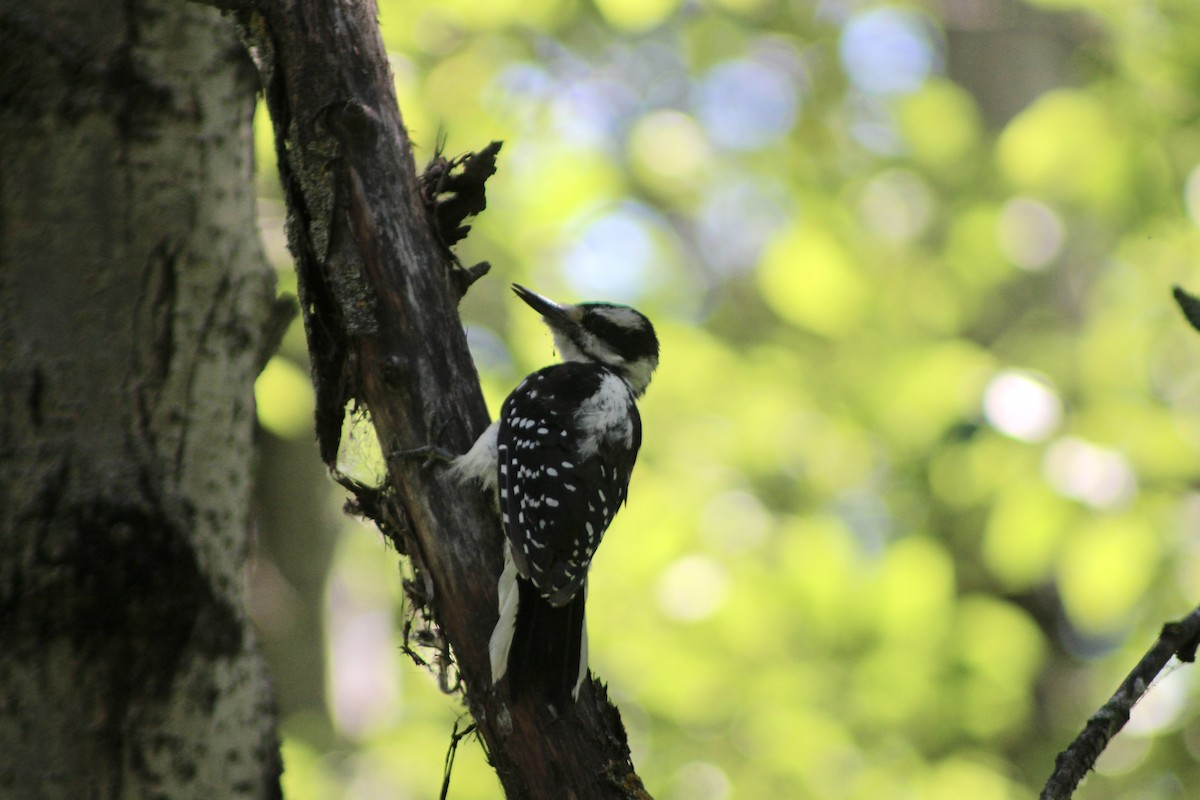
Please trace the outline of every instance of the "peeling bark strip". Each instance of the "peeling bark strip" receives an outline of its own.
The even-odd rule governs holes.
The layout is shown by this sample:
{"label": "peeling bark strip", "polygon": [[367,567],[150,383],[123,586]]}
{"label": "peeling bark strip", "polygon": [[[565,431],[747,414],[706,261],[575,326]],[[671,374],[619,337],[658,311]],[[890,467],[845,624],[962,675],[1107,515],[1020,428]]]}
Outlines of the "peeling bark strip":
{"label": "peeling bark strip", "polygon": [[[288,207],[288,239],[295,259],[318,399],[317,433],[325,463],[334,465],[346,402],[366,404],[386,454],[433,444],[462,453],[489,421],[456,308],[461,292],[482,266],[466,271],[453,265],[446,246],[463,235],[462,219],[482,207],[482,193],[465,187],[481,185],[496,147],[484,151],[461,173],[437,175],[429,195],[442,200],[448,186],[456,195],[431,215],[427,210],[392,87],[392,80],[372,2],[331,3],[326,0],[218,0],[215,4],[235,10],[245,40],[260,69],[275,131],[281,179]],[[487,643],[496,615],[496,579],[501,570],[499,523],[483,498],[455,487],[437,467],[426,469],[418,459],[392,457],[388,486],[380,496],[361,496],[359,507],[378,509],[382,528],[412,560],[431,615],[454,652],[469,707],[509,798],[622,798],[647,796],[633,768],[619,715],[598,683],[589,683],[572,713],[556,721],[543,705],[529,701],[507,709],[491,689]]]}

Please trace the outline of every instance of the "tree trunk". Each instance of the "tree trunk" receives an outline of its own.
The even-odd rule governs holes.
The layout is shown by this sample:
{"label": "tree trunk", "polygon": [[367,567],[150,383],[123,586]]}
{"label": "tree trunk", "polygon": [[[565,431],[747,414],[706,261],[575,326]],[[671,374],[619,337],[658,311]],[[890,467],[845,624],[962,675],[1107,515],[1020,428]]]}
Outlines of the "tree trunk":
{"label": "tree trunk", "polygon": [[316,386],[318,444],[327,466],[335,467],[346,403],[366,405],[389,464],[384,488],[355,487],[359,506],[413,563],[416,578],[408,587],[411,606],[421,609],[453,670],[493,766],[509,798],[622,800],[648,797],[635,771],[620,716],[599,681],[586,681],[577,703],[558,716],[532,691],[514,703],[492,685],[487,643],[496,620],[502,534],[494,504],[403,451],[434,444],[463,453],[487,424],[486,408],[455,305],[471,281],[485,270],[454,267],[448,246],[462,236],[461,220],[483,208],[483,180],[493,172],[496,146],[463,164],[461,172],[441,163],[421,188],[399,111],[373,2],[331,3],[321,0],[210,0],[234,11],[259,68],[275,131],[281,179],[288,208],[289,245],[297,264],[299,290]]}
{"label": "tree trunk", "polygon": [[263,360],[273,283],[258,245],[250,174],[254,76],[231,27],[212,8],[171,0],[56,0],[33,4],[6,0],[0,2],[0,796],[7,798],[253,798],[278,796],[278,755],[270,695],[243,609],[242,565],[247,548],[254,414],[251,386]]}

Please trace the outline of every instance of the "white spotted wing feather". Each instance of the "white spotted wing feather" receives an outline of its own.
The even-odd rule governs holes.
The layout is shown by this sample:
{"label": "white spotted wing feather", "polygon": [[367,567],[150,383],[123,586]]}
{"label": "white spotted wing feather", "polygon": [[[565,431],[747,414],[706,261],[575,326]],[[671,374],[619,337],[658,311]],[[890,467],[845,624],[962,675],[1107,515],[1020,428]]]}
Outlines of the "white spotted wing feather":
{"label": "white spotted wing feather", "polygon": [[631,390],[624,381],[605,368],[593,364],[567,363],[548,367],[529,376],[506,400],[501,416],[497,440],[499,498],[503,522],[518,573],[533,582],[540,594],[557,607],[569,602],[583,586],[590,563],[602,537],[626,497],[630,473],[641,439],[640,421]]}

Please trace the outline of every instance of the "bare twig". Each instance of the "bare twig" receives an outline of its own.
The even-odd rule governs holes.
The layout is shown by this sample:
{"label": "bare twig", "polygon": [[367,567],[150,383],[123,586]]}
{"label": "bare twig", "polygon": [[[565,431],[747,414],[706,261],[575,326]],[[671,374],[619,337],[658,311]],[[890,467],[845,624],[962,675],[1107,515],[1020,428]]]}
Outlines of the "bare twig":
{"label": "bare twig", "polygon": [[445,758],[443,780],[440,796],[440,800],[448,800],[451,776],[459,742],[464,738],[476,732],[475,726],[471,723],[460,732],[459,725],[462,720],[461,717],[455,721],[450,744]]}
{"label": "bare twig", "polygon": [[1182,620],[1164,625],[1158,639],[1129,674],[1109,700],[1089,719],[1084,729],[1068,748],[1058,755],[1054,771],[1046,783],[1040,796],[1041,800],[1068,800],[1086,774],[1093,769],[1096,760],[1111,740],[1129,719],[1130,712],[1173,656],[1184,662],[1194,662],[1197,646],[1200,641],[1200,606]]}
{"label": "bare twig", "polygon": [[1174,286],[1172,292],[1177,304],[1187,320],[1196,330],[1200,331],[1200,299],[1178,286]]}

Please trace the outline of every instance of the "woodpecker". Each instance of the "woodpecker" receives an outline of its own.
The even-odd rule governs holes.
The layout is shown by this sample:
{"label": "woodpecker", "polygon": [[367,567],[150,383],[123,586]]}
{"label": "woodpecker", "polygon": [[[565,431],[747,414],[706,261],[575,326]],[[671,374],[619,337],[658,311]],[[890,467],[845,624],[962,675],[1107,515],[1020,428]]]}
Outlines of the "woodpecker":
{"label": "woodpecker", "polygon": [[644,394],[659,359],[659,343],[652,325],[643,314],[627,306],[598,302],[562,305],[514,283],[514,294],[540,314],[550,330],[562,362],[538,370],[524,378],[503,403],[500,416],[451,467],[460,480],[473,480],[495,493],[505,535],[505,565],[499,580],[499,618],[489,643],[493,685],[506,676],[512,699],[527,688],[538,684],[559,712],[576,699],[587,673],[586,599],[588,568],[605,532],[625,499],[643,431],[635,400]]}

